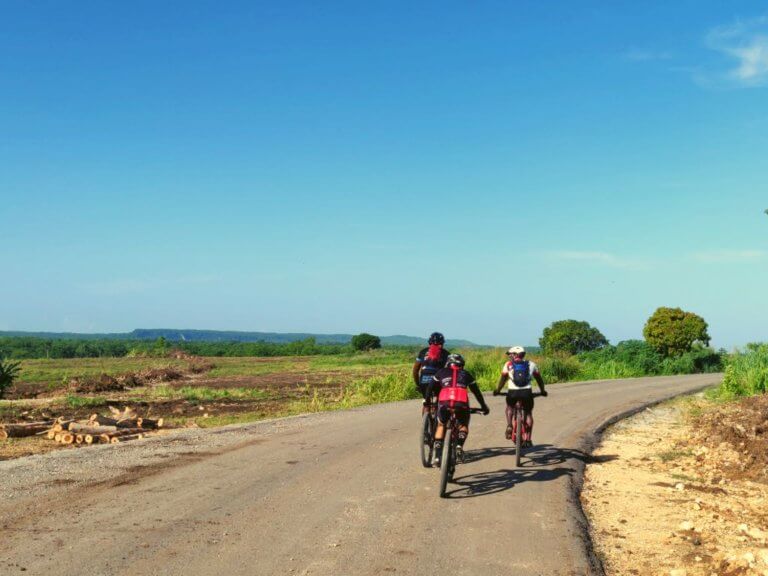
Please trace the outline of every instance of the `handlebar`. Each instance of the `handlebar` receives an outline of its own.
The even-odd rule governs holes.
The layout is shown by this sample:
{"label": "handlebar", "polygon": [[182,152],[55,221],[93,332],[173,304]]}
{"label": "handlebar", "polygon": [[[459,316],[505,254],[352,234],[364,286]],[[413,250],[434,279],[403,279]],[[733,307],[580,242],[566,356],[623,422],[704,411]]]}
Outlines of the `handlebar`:
{"label": "handlebar", "polygon": [[480,414],[484,413],[484,410],[479,408],[470,408],[470,413],[473,414]]}

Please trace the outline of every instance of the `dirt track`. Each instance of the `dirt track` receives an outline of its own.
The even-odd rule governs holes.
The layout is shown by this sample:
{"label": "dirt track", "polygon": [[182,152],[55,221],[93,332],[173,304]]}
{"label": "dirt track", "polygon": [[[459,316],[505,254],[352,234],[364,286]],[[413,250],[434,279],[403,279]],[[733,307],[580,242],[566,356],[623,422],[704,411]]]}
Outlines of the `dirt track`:
{"label": "dirt track", "polygon": [[[437,498],[437,471],[420,467],[417,454],[418,403],[409,402],[268,422],[212,432],[195,431],[164,439],[0,462],[0,527],[0,572],[36,574],[67,572],[86,575],[118,574],[418,574],[433,573],[479,575],[538,574],[594,574],[572,485],[579,480],[585,457],[582,451],[592,440],[592,431],[611,417],[645,403],[719,382],[720,375],[707,375],[556,385],[548,398],[537,400],[535,442],[539,445],[521,470],[514,469],[514,455],[503,435],[502,399],[491,399],[492,415],[474,418],[468,445],[469,462],[459,467],[448,500]],[[83,480],[88,470],[94,470],[91,480]]]}

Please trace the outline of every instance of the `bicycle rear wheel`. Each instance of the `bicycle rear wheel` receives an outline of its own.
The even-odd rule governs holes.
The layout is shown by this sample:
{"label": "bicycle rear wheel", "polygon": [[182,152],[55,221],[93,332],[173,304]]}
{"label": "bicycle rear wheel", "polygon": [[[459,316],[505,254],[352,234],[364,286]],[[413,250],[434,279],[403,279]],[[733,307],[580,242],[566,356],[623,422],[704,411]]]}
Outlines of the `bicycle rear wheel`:
{"label": "bicycle rear wheel", "polygon": [[516,467],[521,467],[522,438],[524,425],[524,421],[525,415],[522,409],[519,405],[515,407],[515,417],[516,421],[515,425],[516,429],[515,433],[516,439]]}
{"label": "bicycle rear wheel", "polygon": [[428,411],[423,416],[423,421],[420,434],[420,450],[422,465],[428,468],[432,466],[433,444],[433,436],[434,432],[433,427],[433,421]]}
{"label": "bicycle rear wheel", "polygon": [[452,436],[452,432],[450,422],[445,427],[445,433],[441,458],[440,481],[440,497],[446,497],[446,490],[451,474],[451,466],[452,468],[451,455],[452,451],[451,446],[453,441]]}

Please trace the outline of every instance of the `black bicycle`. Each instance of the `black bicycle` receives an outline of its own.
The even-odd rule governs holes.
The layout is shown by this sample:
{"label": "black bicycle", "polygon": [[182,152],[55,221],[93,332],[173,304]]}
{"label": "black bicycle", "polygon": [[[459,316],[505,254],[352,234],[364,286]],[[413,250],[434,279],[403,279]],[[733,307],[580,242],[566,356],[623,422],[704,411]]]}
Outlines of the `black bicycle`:
{"label": "black bicycle", "polygon": [[433,401],[431,404],[424,404],[423,408],[422,425],[419,440],[422,465],[427,468],[432,468],[432,461],[434,445],[434,435],[437,423],[436,416],[436,405]]}
{"label": "black bicycle", "polygon": [[[453,479],[457,459],[456,450],[458,439],[459,427],[454,410],[449,408],[450,412],[450,416],[448,422],[444,425],[445,431],[441,458],[440,479],[440,497],[445,499],[448,482]],[[474,408],[470,408],[470,414],[483,413],[483,409]]]}

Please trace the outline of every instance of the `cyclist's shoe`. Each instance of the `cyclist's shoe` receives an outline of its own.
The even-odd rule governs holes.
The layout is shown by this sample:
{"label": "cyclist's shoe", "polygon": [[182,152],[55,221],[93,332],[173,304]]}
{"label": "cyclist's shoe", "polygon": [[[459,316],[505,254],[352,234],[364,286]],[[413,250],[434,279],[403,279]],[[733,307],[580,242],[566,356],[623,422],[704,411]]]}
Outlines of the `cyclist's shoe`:
{"label": "cyclist's shoe", "polygon": [[442,446],[442,442],[436,441],[434,444],[434,454],[432,462],[433,467],[438,468],[441,466]]}
{"label": "cyclist's shoe", "polygon": [[457,446],[456,449],[456,456],[458,461],[462,463],[466,462],[465,461],[465,454],[462,446]]}
{"label": "cyclist's shoe", "polygon": [[531,440],[526,440],[522,442],[522,447],[527,448],[529,448],[533,446],[533,444]]}
{"label": "cyclist's shoe", "polygon": [[511,440],[513,435],[513,430],[511,426],[509,426],[506,428],[505,437],[507,440]]}

